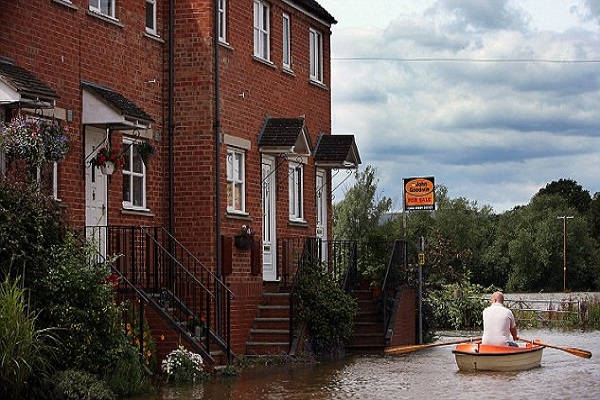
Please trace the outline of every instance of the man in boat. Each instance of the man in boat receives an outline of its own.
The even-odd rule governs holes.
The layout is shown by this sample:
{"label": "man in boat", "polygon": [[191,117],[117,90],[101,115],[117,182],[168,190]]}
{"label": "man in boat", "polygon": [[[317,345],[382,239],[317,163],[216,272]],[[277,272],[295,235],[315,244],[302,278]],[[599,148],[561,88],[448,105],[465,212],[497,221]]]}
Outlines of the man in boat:
{"label": "man in boat", "polygon": [[515,342],[518,338],[517,330],[514,316],[511,310],[504,306],[504,294],[499,291],[492,293],[491,303],[493,303],[483,311],[483,322],[484,332],[482,338],[482,344],[519,347]]}

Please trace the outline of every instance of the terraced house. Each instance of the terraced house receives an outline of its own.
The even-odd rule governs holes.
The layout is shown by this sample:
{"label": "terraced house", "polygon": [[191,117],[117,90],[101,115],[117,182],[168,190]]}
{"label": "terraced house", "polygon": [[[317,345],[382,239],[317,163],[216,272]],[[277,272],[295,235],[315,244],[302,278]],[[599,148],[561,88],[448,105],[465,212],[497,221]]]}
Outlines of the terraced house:
{"label": "terraced house", "polygon": [[[353,135],[331,135],[330,27],[337,21],[314,0],[3,0],[0,9],[0,119],[6,123],[16,119],[43,120],[66,129],[70,150],[63,160],[37,166],[37,172],[27,171],[31,179],[38,179],[63,206],[69,221],[97,243],[99,257],[121,254],[115,263],[116,296],[136,297],[144,308],[153,334],[163,334],[159,354],[171,350],[181,338],[211,361],[216,349],[228,355],[290,350],[289,312],[283,303],[274,321],[285,321],[270,333],[284,336],[259,339],[260,309],[266,307],[265,293],[281,292],[292,284],[295,269],[309,238],[322,259],[327,259],[331,229],[331,171],[356,167],[361,162]],[[0,166],[3,179],[19,173],[20,163],[8,154],[1,154]],[[200,317],[204,329],[195,336],[188,325],[193,317]]]}

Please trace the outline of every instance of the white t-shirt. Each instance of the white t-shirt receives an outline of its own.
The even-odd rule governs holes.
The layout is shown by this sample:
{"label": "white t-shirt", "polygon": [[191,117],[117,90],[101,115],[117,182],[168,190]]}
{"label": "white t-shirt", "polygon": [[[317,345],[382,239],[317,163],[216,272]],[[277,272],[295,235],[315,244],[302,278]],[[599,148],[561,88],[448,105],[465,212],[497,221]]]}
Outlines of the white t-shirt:
{"label": "white t-shirt", "polygon": [[483,310],[483,322],[484,332],[482,338],[482,343],[485,344],[507,346],[508,342],[512,342],[512,337],[510,329],[516,327],[514,315],[513,315],[512,311],[497,302]]}

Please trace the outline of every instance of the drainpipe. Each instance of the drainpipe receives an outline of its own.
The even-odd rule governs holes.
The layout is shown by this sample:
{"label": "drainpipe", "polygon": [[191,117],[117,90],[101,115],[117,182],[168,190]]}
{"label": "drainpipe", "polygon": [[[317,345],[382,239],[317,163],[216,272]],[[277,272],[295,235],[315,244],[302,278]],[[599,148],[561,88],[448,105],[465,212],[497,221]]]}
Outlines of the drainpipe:
{"label": "drainpipe", "polygon": [[[219,0],[214,0],[213,36],[214,58],[214,130],[215,164],[215,175],[214,179],[215,185],[215,200],[214,204],[215,214],[215,248],[216,274],[218,279],[222,280],[221,240],[221,226],[220,203],[221,190],[220,189],[220,144],[221,140],[220,101],[220,83],[219,60],[219,25],[218,21],[219,15]],[[216,296],[217,326],[222,327],[221,315],[222,315],[223,306],[220,292],[222,289],[220,285],[216,285],[217,291]]]}
{"label": "drainpipe", "polygon": [[169,196],[168,204],[169,222],[169,233],[174,237],[174,151],[173,147],[174,125],[173,117],[174,109],[174,28],[174,0],[169,0],[169,22],[168,67],[169,80],[168,93],[168,152],[169,184],[168,196]]}

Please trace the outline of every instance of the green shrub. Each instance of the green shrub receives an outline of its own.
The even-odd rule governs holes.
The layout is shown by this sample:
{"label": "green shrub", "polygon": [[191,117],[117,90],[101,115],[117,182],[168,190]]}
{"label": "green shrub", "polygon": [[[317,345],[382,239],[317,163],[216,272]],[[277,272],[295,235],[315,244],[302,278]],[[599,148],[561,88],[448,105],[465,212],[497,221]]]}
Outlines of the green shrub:
{"label": "green shrub", "polygon": [[425,300],[429,305],[433,312],[434,324],[436,329],[453,329],[460,330],[465,329],[482,328],[482,313],[487,304],[481,299],[481,293],[488,293],[491,289],[485,289],[479,285],[473,285],[464,283],[456,284],[451,284],[443,285],[441,290],[431,291]]}
{"label": "green shrub", "polygon": [[25,290],[21,287],[18,279],[12,283],[7,276],[4,282],[0,284],[0,399],[13,399],[28,398],[32,396],[35,390],[42,386],[49,373],[55,342],[50,330],[38,330],[35,325],[37,316],[30,308],[25,297]]}
{"label": "green shrub", "polygon": [[70,369],[64,371],[60,371],[53,376],[54,387],[53,392],[53,398],[57,400],[114,400],[118,397],[113,393],[105,382],[98,379],[93,375],[82,371]]}
{"label": "green shrub", "polygon": [[330,347],[340,346],[354,334],[354,320],[359,310],[355,299],[341,290],[330,278],[328,274],[318,265],[305,265],[296,284],[297,288],[294,295],[299,318],[307,323],[317,351]]}
{"label": "green shrub", "polygon": [[116,364],[116,365],[105,372],[105,380],[109,388],[119,397],[139,395],[148,392],[152,387],[139,360],[138,350],[130,346],[125,352],[120,360]]}

